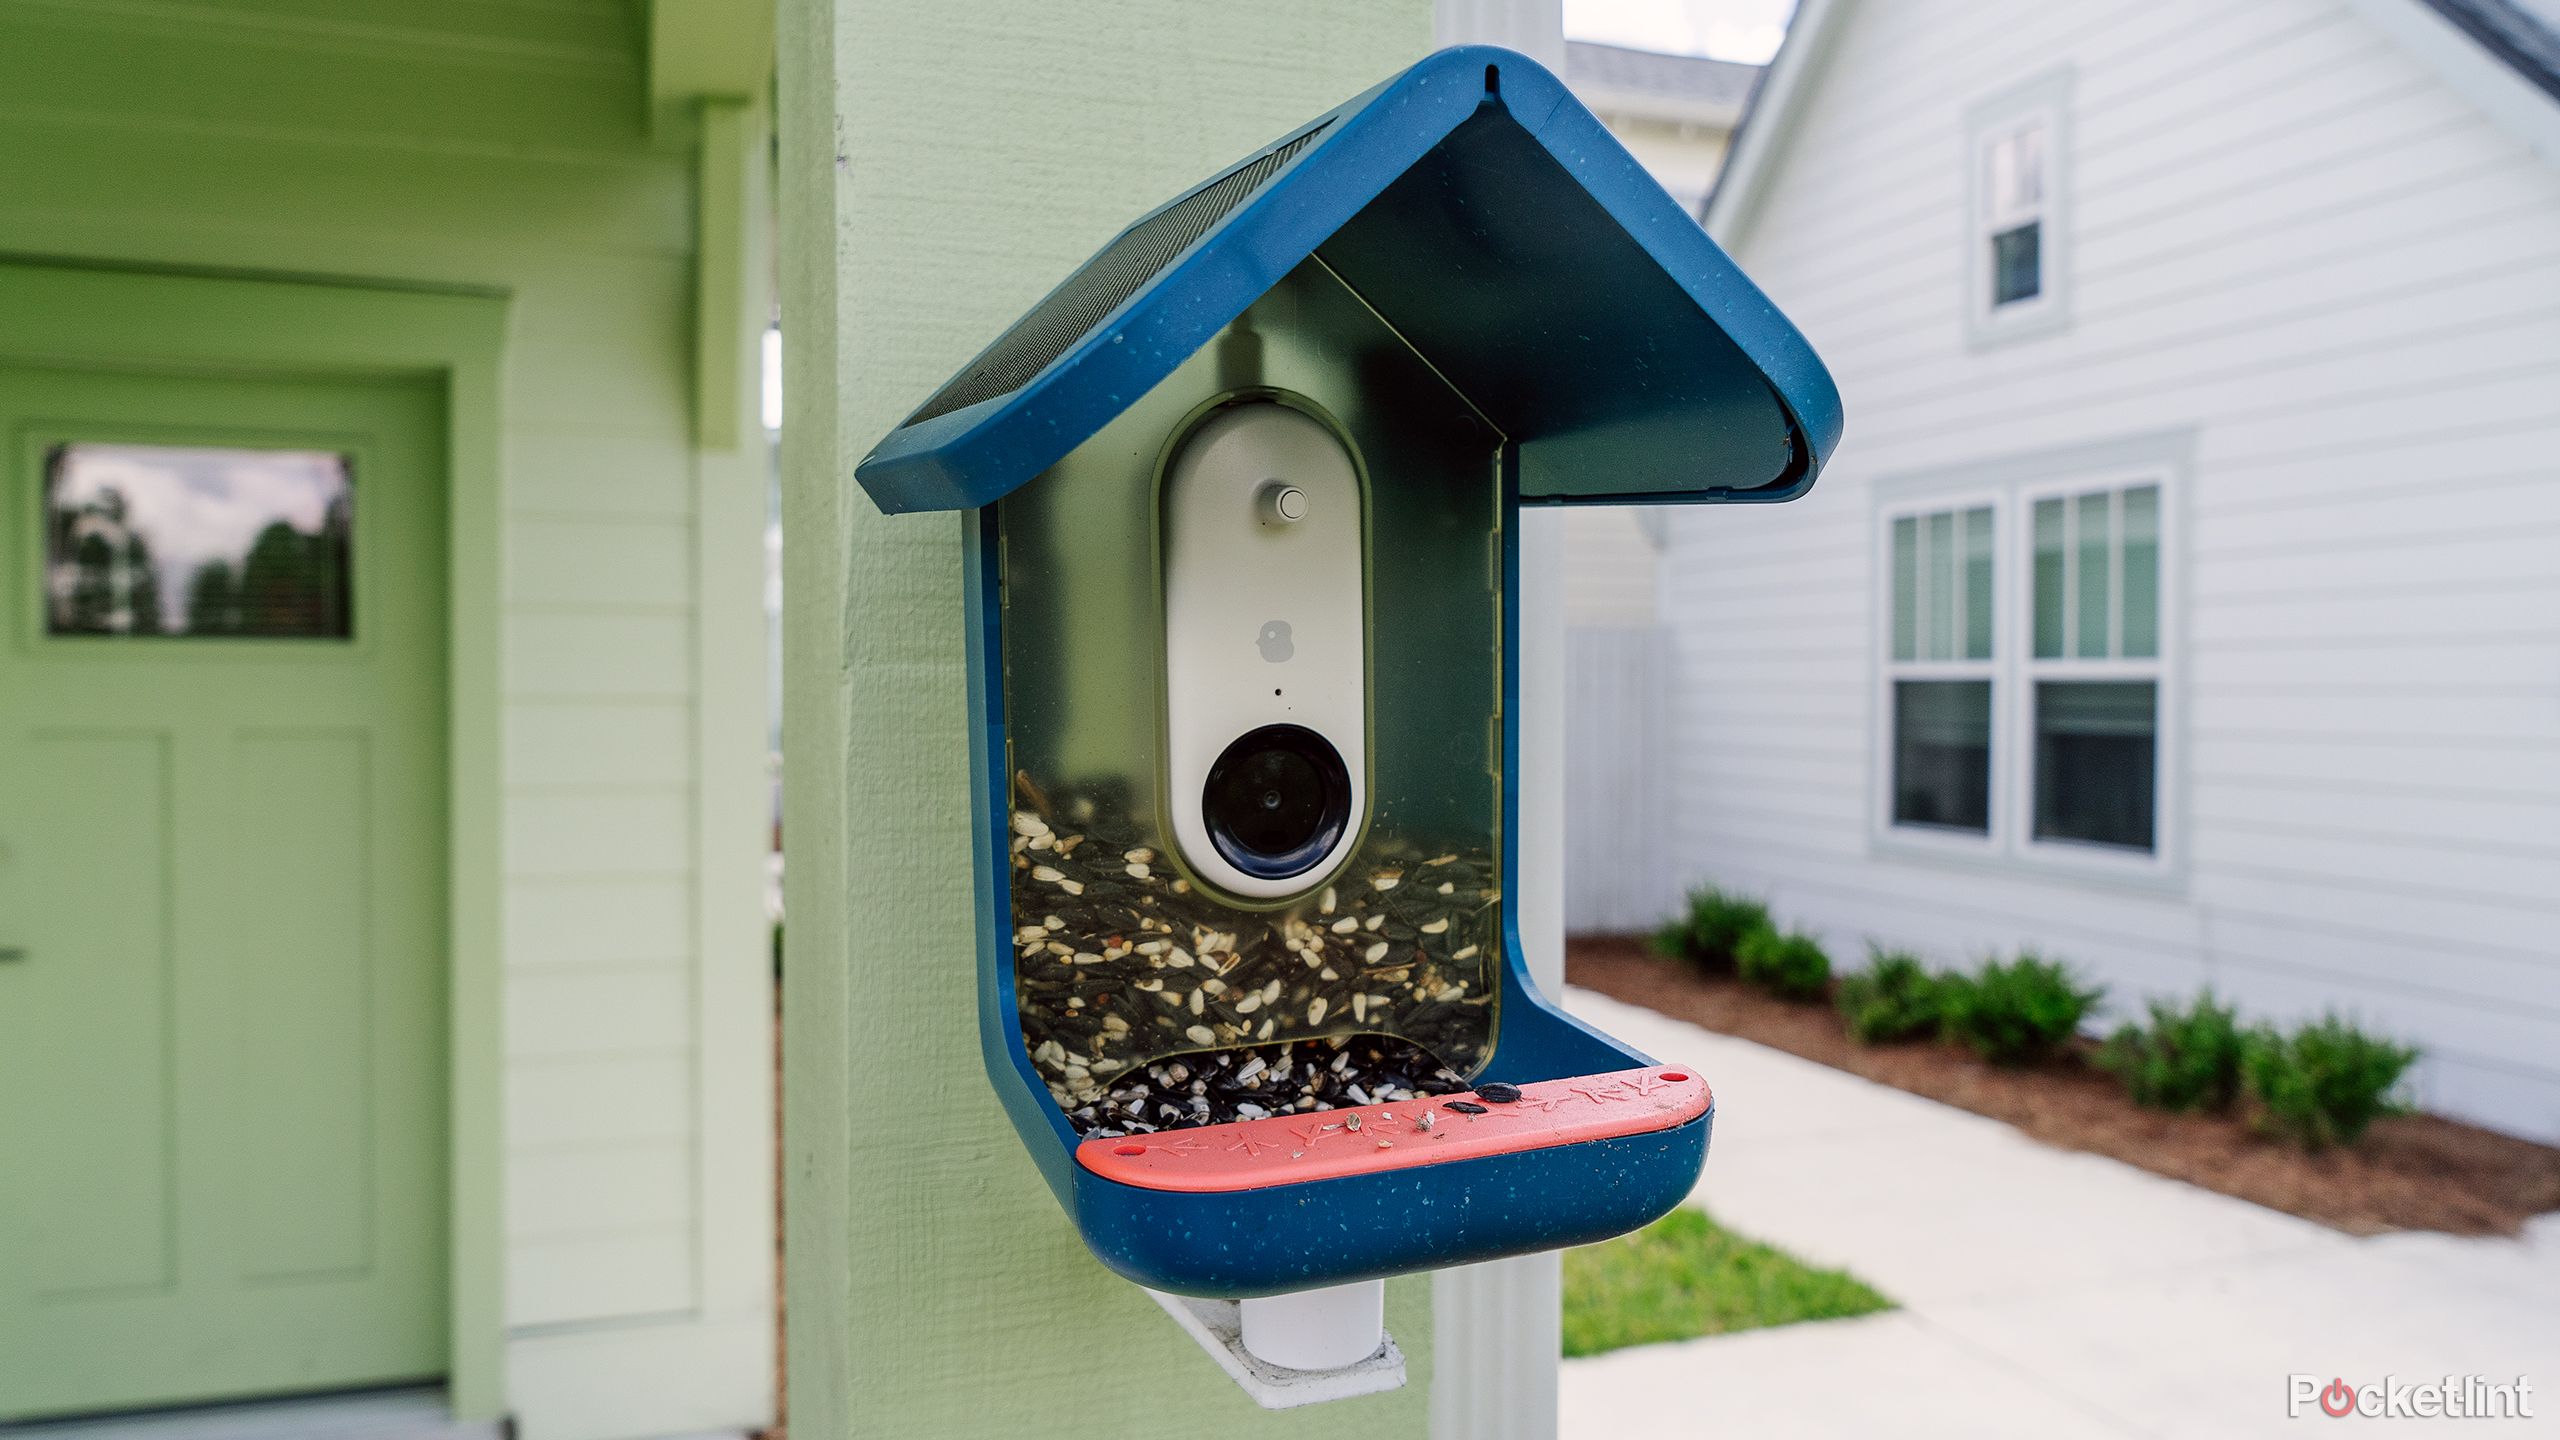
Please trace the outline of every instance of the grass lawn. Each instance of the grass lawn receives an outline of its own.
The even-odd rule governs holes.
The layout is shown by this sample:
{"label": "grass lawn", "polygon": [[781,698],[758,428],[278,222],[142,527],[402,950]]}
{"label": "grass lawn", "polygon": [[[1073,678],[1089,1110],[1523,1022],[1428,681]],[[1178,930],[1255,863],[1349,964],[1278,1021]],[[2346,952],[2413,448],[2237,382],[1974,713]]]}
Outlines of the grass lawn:
{"label": "grass lawn", "polygon": [[1847,1272],[1812,1268],[1776,1249],[1725,1230],[1701,1211],[1684,1206],[1639,1232],[1564,1252],[1562,1350],[1568,1359],[1626,1347],[1814,1320],[1850,1317],[1892,1308],[1893,1303]]}

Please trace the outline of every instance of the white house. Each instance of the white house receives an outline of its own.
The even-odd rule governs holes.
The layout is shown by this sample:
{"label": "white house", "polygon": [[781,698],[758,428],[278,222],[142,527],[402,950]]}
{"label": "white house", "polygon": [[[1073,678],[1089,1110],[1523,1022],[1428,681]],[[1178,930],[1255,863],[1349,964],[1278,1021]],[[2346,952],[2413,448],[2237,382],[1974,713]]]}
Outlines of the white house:
{"label": "white house", "polygon": [[[1535,520],[1560,530],[1561,596],[1567,635],[1566,723],[1568,756],[1564,894],[1567,923],[1579,931],[1605,931],[1649,925],[1673,885],[1657,836],[1662,819],[1658,787],[1622,757],[1652,752],[1661,724],[1665,639],[1656,615],[1663,518],[1650,507],[1575,507]],[[1684,208],[1701,213],[1764,68],[1757,65],[1569,39],[1563,46],[1563,75],[1571,89]]]}
{"label": "white house", "polygon": [[1894,0],[1806,0],[1706,214],[1710,228],[1808,335],[1839,377],[1850,420],[1838,457],[1806,501],[1672,515],[1658,591],[1671,649],[1660,771],[1677,876],[1754,889],[1853,962],[1871,938],[1949,962],[2028,944],[2068,958],[2112,986],[2116,1006],[2209,985],[2260,1016],[2340,1009],[2425,1047],[2419,1094],[2429,1107],[2539,1138],[2560,1136],[2560,38],[2510,0]]}
{"label": "white house", "polygon": [[[1723,164],[1729,143],[1763,70],[1760,66],[1706,57],[1655,52],[1571,39],[1564,44],[1564,78],[1574,92],[1683,207],[1700,214]],[[1661,533],[1649,510],[1627,507],[1578,507],[1557,518],[1564,531],[1564,600],[1568,626],[1642,627],[1655,621],[1655,570]]]}
{"label": "white house", "polygon": [[1719,174],[1729,140],[1740,122],[1763,69],[1757,65],[1702,56],[1657,52],[1589,41],[1568,40],[1564,46],[1566,83],[1676,200],[1693,213],[1701,212]]}

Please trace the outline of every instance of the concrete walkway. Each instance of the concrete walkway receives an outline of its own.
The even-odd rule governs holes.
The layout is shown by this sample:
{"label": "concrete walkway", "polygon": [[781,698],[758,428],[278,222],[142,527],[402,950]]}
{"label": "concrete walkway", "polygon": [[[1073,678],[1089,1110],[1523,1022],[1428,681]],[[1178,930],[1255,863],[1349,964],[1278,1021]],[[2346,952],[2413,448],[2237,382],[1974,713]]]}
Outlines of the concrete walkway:
{"label": "concrete walkway", "polygon": [[1901,1305],[1888,1314],[1626,1350],[1563,1366],[1562,1440],[1778,1440],[1782,1437],[2200,1437],[2329,1434],[2318,1411],[2287,1420],[2288,1376],[2303,1371],[2359,1383],[2469,1375],[2533,1382],[2532,1421],[2389,1419],[2386,1434],[2560,1435],[2560,1216],[2545,1216],[2523,1242],[2407,1234],[2363,1239],[2093,1156],[2044,1147],[2003,1124],[1578,989],[1568,1008],[1661,1059],[1696,1066],[1714,1087],[1720,1118],[1697,1202],[1735,1229],[1814,1263],[1850,1269]]}

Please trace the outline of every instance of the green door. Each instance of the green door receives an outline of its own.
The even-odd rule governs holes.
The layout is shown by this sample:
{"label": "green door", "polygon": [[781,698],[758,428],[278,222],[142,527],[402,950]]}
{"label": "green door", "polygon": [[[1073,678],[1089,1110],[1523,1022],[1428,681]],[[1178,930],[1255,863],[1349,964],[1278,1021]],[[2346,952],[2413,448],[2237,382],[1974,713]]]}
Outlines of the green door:
{"label": "green door", "polygon": [[440,398],[426,383],[200,377],[0,365],[0,957],[0,1419],[427,1378],[446,1370],[445,530]]}

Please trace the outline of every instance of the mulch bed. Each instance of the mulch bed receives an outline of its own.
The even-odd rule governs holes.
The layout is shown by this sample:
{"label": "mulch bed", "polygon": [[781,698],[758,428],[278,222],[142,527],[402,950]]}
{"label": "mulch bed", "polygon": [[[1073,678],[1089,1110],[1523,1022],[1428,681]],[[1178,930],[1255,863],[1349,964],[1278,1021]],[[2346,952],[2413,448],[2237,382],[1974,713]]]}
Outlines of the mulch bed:
{"label": "mulch bed", "polygon": [[1995,1069],[1954,1046],[1926,1042],[1869,1047],[1852,1043],[1828,1005],[1793,1003],[1654,954],[1638,939],[1577,937],[1567,947],[1569,982],[1710,1030],[1753,1041],[1998,1120],[2053,1146],[2104,1155],[2153,1172],[2358,1234],[2419,1229],[2465,1235],[2514,1235],[2526,1219],[2560,1208],[2560,1150],[2424,1113],[2383,1119],[2355,1147],[2311,1155],[2263,1136],[2236,1116],[2171,1115],[2134,1107],[2111,1077],[2074,1060],[2018,1070]]}

